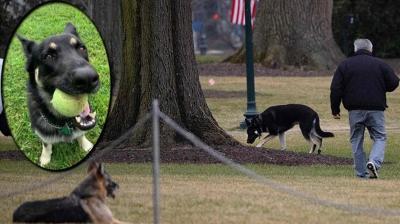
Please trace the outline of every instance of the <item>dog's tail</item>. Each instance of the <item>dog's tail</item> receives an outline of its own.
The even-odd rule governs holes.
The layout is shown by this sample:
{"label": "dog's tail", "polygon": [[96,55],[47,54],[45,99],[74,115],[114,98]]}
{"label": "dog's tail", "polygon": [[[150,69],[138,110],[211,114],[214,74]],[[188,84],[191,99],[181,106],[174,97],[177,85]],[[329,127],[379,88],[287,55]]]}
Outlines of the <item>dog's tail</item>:
{"label": "dog's tail", "polygon": [[314,127],[317,134],[319,136],[323,138],[332,137],[334,137],[334,134],[331,132],[325,132],[321,130],[320,125],[319,118],[317,115],[316,118],[315,117],[313,124],[314,122]]}

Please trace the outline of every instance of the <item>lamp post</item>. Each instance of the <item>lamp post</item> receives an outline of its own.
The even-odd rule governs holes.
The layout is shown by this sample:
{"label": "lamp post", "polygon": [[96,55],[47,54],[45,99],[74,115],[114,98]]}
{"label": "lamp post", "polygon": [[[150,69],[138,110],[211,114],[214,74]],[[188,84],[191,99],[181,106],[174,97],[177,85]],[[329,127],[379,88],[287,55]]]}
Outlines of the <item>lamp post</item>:
{"label": "lamp post", "polygon": [[[251,119],[257,115],[255,96],[254,74],[253,53],[252,29],[251,14],[251,0],[245,0],[245,36],[246,58],[246,70],[247,92],[247,110],[244,114],[246,119]],[[242,129],[246,128],[246,123],[241,121],[240,126]]]}

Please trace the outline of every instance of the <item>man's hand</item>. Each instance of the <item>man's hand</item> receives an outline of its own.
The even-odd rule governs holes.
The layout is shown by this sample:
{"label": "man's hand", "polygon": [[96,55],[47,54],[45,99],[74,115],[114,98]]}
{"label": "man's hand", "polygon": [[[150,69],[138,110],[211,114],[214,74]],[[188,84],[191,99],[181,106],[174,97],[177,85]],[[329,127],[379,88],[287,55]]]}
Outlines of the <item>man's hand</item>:
{"label": "man's hand", "polygon": [[340,114],[334,114],[333,117],[335,119],[340,119]]}

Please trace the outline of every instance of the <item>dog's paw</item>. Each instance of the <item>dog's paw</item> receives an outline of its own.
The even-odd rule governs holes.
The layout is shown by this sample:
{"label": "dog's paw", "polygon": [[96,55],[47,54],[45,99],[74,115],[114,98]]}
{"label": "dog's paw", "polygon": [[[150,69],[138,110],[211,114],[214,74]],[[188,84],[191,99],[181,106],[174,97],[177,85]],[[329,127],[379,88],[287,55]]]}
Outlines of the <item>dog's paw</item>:
{"label": "dog's paw", "polygon": [[40,157],[40,165],[43,166],[44,166],[50,163],[51,158],[51,154],[43,153],[42,153]]}
{"label": "dog's paw", "polygon": [[262,146],[262,144],[257,144],[256,146],[257,148],[261,148]]}
{"label": "dog's paw", "polygon": [[83,143],[81,146],[84,151],[88,152],[92,149],[94,145],[89,141],[88,140],[84,142]]}
{"label": "dog's paw", "polygon": [[84,136],[82,136],[77,139],[80,146],[85,152],[89,152],[93,147],[94,145]]}

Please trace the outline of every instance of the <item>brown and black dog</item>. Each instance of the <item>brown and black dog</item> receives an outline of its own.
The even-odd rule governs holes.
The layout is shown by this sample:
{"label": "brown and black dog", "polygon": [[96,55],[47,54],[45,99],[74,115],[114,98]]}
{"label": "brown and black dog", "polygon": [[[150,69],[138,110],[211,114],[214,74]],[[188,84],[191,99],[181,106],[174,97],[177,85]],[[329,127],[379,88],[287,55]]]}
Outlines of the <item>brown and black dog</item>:
{"label": "brown and black dog", "polygon": [[122,223],[114,218],[111,211],[105,203],[106,198],[107,196],[115,198],[115,192],[119,187],[117,183],[112,180],[110,175],[105,170],[103,165],[95,162],[91,162],[88,168],[88,175],[73,191],[69,196],[53,199],[39,201],[25,202],[16,209],[13,215],[13,222],[30,222],[53,223],[59,223],[72,222],[76,223],[91,222],[98,224],[105,224]]}

